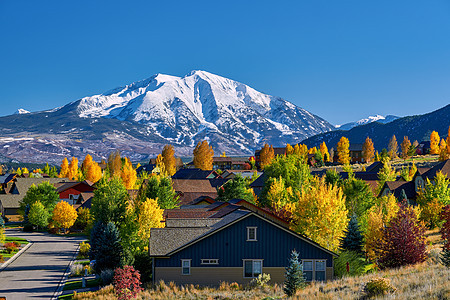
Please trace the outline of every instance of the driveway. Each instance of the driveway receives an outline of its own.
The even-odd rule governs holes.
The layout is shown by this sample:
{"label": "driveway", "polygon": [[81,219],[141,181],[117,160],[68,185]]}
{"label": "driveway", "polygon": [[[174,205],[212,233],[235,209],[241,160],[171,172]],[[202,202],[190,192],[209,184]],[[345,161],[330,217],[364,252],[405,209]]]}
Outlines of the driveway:
{"label": "driveway", "polygon": [[15,260],[0,272],[0,297],[6,297],[7,300],[21,299],[51,299],[56,291],[61,280],[70,262],[74,258],[78,244],[85,239],[82,237],[68,237],[52,235],[45,233],[26,233],[16,229],[7,229],[5,235],[21,237],[33,242],[33,245],[30,247]]}

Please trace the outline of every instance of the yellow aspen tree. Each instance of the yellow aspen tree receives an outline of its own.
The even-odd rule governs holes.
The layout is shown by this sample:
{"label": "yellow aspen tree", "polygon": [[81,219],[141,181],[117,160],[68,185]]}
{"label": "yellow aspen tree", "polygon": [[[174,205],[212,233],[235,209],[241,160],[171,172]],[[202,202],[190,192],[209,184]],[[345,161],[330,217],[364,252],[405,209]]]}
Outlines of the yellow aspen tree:
{"label": "yellow aspen tree", "polygon": [[121,173],[121,177],[124,185],[126,189],[133,189],[137,178],[136,170],[133,167],[131,162],[129,158],[125,157],[125,162],[123,165]]}
{"label": "yellow aspen tree", "polygon": [[439,146],[440,138],[438,132],[434,131],[433,131],[430,136],[430,154],[439,154],[440,151]]}
{"label": "yellow aspen tree", "polygon": [[156,166],[159,170],[159,174],[164,177],[168,176],[167,175],[166,167],[165,167],[163,155],[159,154],[156,159]]}
{"label": "yellow aspen tree", "polygon": [[29,170],[25,167],[23,167],[22,170],[22,174],[29,174]]}
{"label": "yellow aspen tree", "polygon": [[289,155],[294,153],[294,148],[289,144],[286,145],[285,153],[286,151],[286,155]]}
{"label": "yellow aspen tree", "polygon": [[202,140],[204,141],[198,143],[195,148],[193,152],[194,160],[194,164],[196,168],[199,168],[203,170],[212,170],[213,166],[213,160],[214,152],[211,145],[210,147],[208,143],[206,140]]}
{"label": "yellow aspen tree", "polygon": [[394,159],[398,157],[398,145],[395,134],[393,135],[390,140],[388,146],[388,152],[391,159]]}
{"label": "yellow aspen tree", "polygon": [[68,177],[69,171],[69,164],[67,158],[64,158],[61,165],[61,168],[59,176],[60,178],[64,178]]}
{"label": "yellow aspen tree", "polygon": [[270,184],[270,186],[266,196],[267,204],[271,206],[271,207],[278,206],[284,207],[291,200],[289,200],[292,196],[292,189],[293,188],[289,187],[286,188],[283,178],[281,176],[278,178],[273,178]]}
{"label": "yellow aspen tree", "polygon": [[223,151],[221,155],[220,153],[220,157],[227,157],[225,151]]}
{"label": "yellow aspen tree", "polygon": [[445,140],[443,139],[442,139],[440,144],[439,157],[439,161],[444,161],[450,158],[449,157],[447,150],[447,144]]}
{"label": "yellow aspen tree", "polygon": [[108,158],[108,166],[111,178],[112,177],[120,177],[121,175],[122,166],[122,162],[120,154],[120,151],[116,150],[116,151],[111,152]]}
{"label": "yellow aspen tree", "polygon": [[163,161],[165,166],[165,169],[168,175],[171,176],[175,174],[176,172],[176,163],[174,147],[171,145],[165,145],[162,152]]}
{"label": "yellow aspen tree", "polygon": [[327,145],[326,144],[324,140],[320,145],[320,151],[325,162],[329,162],[331,161],[329,152],[328,151]]}
{"label": "yellow aspen tree", "polygon": [[366,139],[363,145],[362,151],[362,155],[365,161],[366,162],[371,163],[369,162],[373,162],[375,154],[375,150],[374,148],[373,141],[368,137],[366,137]]}
{"label": "yellow aspen tree", "polygon": [[304,157],[306,159],[308,153],[308,149],[306,145],[302,144],[296,144],[294,147],[294,154],[300,156]]}
{"label": "yellow aspen tree", "polygon": [[405,159],[408,158],[408,153],[411,146],[411,143],[408,137],[409,136],[404,136],[404,138],[401,144],[401,158]]}
{"label": "yellow aspen tree", "polygon": [[274,150],[272,146],[273,145],[264,144],[264,145],[260,152],[260,166],[263,170],[264,168],[264,167],[270,164],[274,158]]}
{"label": "yellow aspen tree", "polygon": [[381,208],[377,208],[370,211],[367,218],[367,229],[364,234],[364,249],[366,253],[369,260],[376,263],[378,256],[377,250],[379,244],[380,245],[383,238],[383,221],[382,217]]}
{"label": "yellow aspen tree", "polygon": [[71,161],[69,165],[68,172],[68,177],[71,181],[72,180],[76,178],[77,178],[78,174],[78,160],[76,157],[72,157]]}
{"label": "yellow aspen tree", "polygon": [[142,202],[139,206],[138,222],[139,226],[138,235],[144,245],[147,245],[148,241],[150,237],[150,232],[151,228],[164,228],[163,217],[163,212],[164,210],[159,207],[157,200],[147,198],[146,201]]}
{"label": "yellow aspen tree", "polygon": [[68,203],[64,201],[59,201],[56,205],[53,211],[53,216],[52,218],[55,223],[61,228],[67,229],[71,227],[72,227],[76,220],[78,215],[74,207]]}
{"label": "yellow aspen tree", "polygon": [[338,160],[340,163],[345,165],[350,163],[349,146],[349,140],[345,137],[341,137],[337,145],[337,148]]}
{"label": "yellow aspen tree", "polygon": [[344,235],[344,230],[347,228],[348,222],[347,216],[348,212],[345,203],[345,197],[341,188],[336,186],[326,184],[324,178],[319,178],[315,177],[308,186],[303,187],[301,191],[297,191],[294,195],[295,199],[291,207],[292,217],[291,229],[301,234],[304,234],[322,246],[332,251],[336,251],[340,245],[340,240]]}
{"label": "yellow aspen tree", "polygon": [[97,162],[93,161],[87,166],[86,175],[86,179],[94,183],[95,183],[101,179],[102,177],[102,171],[100,166],[99,166]]}
{"label": "yellow aspen tree", "polygon": [[86,172],[88,168],[88,167],[93,161],[93,159],[91,155],[89,154],[88,153],[85,157],[85,158],[82,163],[81,170],[82,168],[82,171]]}

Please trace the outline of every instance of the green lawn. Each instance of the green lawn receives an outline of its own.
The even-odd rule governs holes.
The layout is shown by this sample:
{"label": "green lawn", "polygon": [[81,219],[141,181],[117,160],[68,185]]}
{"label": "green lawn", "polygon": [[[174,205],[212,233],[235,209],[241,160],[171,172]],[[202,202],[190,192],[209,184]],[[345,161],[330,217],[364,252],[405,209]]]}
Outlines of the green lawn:
{"label": "green lawn", "polygon": [[63,295],[58,297],[58,299],[67,300],[71,300],[73,296],[73,293],[65,295]]}
{"label": "green lawn", "polygon": [[[70,281],[66,283],[63,289],[64,290],[72,290],[81,289],[82,287],[82,280],[76,280],[74,281]],[[86,285],[87,288],[99,286],[99,279],[88,279]]]}
{"label": "green lawn", "polygon": [[77,264],[83,264],[81,265],[85,266],[90,264],[90,261],[88,260],[84,260],[86,261],[78,261],[74,263]]}
{"label": "green lawn", "polygon": [[23,224],[21,223],[14,223],[12,224],[5,224],[5,228],[19,228],[23,227]]}
{"label": "green lawn", "polygon": [[5,241],[5,243],[10,242],[16,241],[23,245],[30,243],[25,239],[17,237],[14,237],[6,236]]}

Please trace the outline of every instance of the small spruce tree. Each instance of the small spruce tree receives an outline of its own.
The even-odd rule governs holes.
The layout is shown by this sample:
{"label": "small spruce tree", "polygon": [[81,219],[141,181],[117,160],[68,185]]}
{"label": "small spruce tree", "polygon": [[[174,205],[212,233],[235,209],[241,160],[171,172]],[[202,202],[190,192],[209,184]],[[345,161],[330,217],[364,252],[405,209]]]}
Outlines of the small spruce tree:
{"label": "small spruce tree", "polygon": [[363,241],[363,237],[362,232],[360,229],[357,219],[355,215],[353,215],[350,220],[348,226],[347,230],[345,232],[345,236],[341,239],[341,243],[340,247],[344,250],[354,251],[358,253],[362,253]]}
{"label": "small spruce tree", "polygon": [[288,267],[286,267],[284,289],[285,294],[290,297],[294,295],[298,289],[302,289],[306,286],[303,271],[303,267],[299,259],[299,254],[294,250],[293,250],[290,258]]}

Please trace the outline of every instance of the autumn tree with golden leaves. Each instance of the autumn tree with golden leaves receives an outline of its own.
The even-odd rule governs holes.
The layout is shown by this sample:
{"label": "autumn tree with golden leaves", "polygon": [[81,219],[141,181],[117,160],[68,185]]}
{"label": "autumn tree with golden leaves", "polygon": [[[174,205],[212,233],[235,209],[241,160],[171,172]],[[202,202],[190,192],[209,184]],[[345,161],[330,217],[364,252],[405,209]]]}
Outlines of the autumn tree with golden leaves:
{"label": "autumn tree with golden leaves", "polygon": [[59,201],[56,205],[53,211],[53,216],[52,218],[58,227],[65,229],[72,227],[76,220],[78,215],[74,207],[68,203],[64,201]]}
{"label": "autumn tree with golden leaves", "polygon": [[337,145],[337,150],[338,160],[340,163],[345,165],[350,163],[350,157],[349,146],[350,146],[348,138],[342,136]]}
{"label": "autumn tree with golden leaves", "polygon": [[69,164],[67,158],[64,158],[61,165],[61,168],[59,176],[60,178],[64,178],[68,177],[69,171]]}
{"label": "autumn tree with golden leaves", "polygon": [[176,173],[176,163],[174,147],[171,145],[165,145],[162,152],[163,161],[165,166],[165,170],[170,177]]}
{"label": "autumn tree with golden leaves", "polygon": [[363,159],[368,163],[373,162],[375,154],[375,150],[374,148],[373,141],[368,137],[366,137],[366,139],[363,145],[362,152]]}
{"label": "autumn tree with golden leaves", "polygon": [[409,136],[404,136],[404,138],[401,144],[401,158],[405,159],[408,158],[409,154],[408,155],[411,145],[411,143],[408,137]]}
{"label": "autumn tree with golden leaves", "polygon": [[433,131],[430,136],[430,154],[439,154],[440,148],[439,150],[439,146],[440,138],[438,132],[434,131]]}
{"label": "autumn tree with golden leaves", "polygon": [[78,179],[79,172],[78,167],[78,160],[76,157],[72,157],[70,164],[69,164],[67,177],[71,180]]}
{"label": "autumn tree with golden leaves", "polygon": [[388,149],[389,157],[392,159],[394,159],[398,157],[398,145],[395,134],[393,135],[390,140],[388,145]]}
{"label": "autumn tree with golden leaves", "polygon": [[125,162],[122,167],[121,173],[121,177],[124,185],[126,189],[133,189],[135,185],[137,178],[136,170],[133,167],[131,162],[129,158],[125,157]]}
{"label": "autumn tree with golden leaves", "polygon": [[198,142],[193,152],[194,159],[194,163],[195,167],[204,170],[212,170],[213,166],[213,160],[214,152],[212,148],[212,146],[210,146],[206,140],[201,141],[203,142]]}
{"label": "autumn tree with golden leaves", "polygon": [[270,164],[274,158],[275,157],[274,152],[272,145],[264,144],[264,145],[260,152],[260,167],[263,169],[265,166]]}
{"label": "autumn tree with golden leaves", "polygon": [[148,241],[150,237],[150,230],[153,228],[164,228],[163,218],[163,214],[164,210],[159,207],[157,200],[147,198],[144,202],[139,203],[138,216],[137,215],[138,231],[138,235],[141,242],[144,247],[148,245]]}
{"label": "autumn tree with golden leaves", "polygon": [[440,144],[439,157],[439,161],[444,161],[448,159],[449,159],[449,155],[447,151],[447,145],[446,140],[442,139]]}
{"label": "autumn tree with golden leaves", "polygon": [[120,151],[116,150],[116,151],[111,152],[108,158],[108,167],[110,174],[111,177],[120,177],[121,175],[122,166],[122,162],[120,154]]}
{"label": "autumn tree with golden leaves", "polygon": [[320,151],[325,162],[329,162],[331,161],[329,152],[328,151],[327,145],[326,144],[324,140],[320,145]]}
{"label": "autumn tree with golden leaves", "polygon": [[301,191],[295,191],[294,196],[295,200],[291,206],[292,218],[291,228],[295,231],[308,237],[322,246],[332,251],[336,251],[340,245],[340,240],[344,235],[344,230],[347,228],[348,222],[347,216],[348,212],[345,203],[345,197],[341,188],[336,186],[326,184],[323,178],[314,177],[309,186],[304,186]]}

